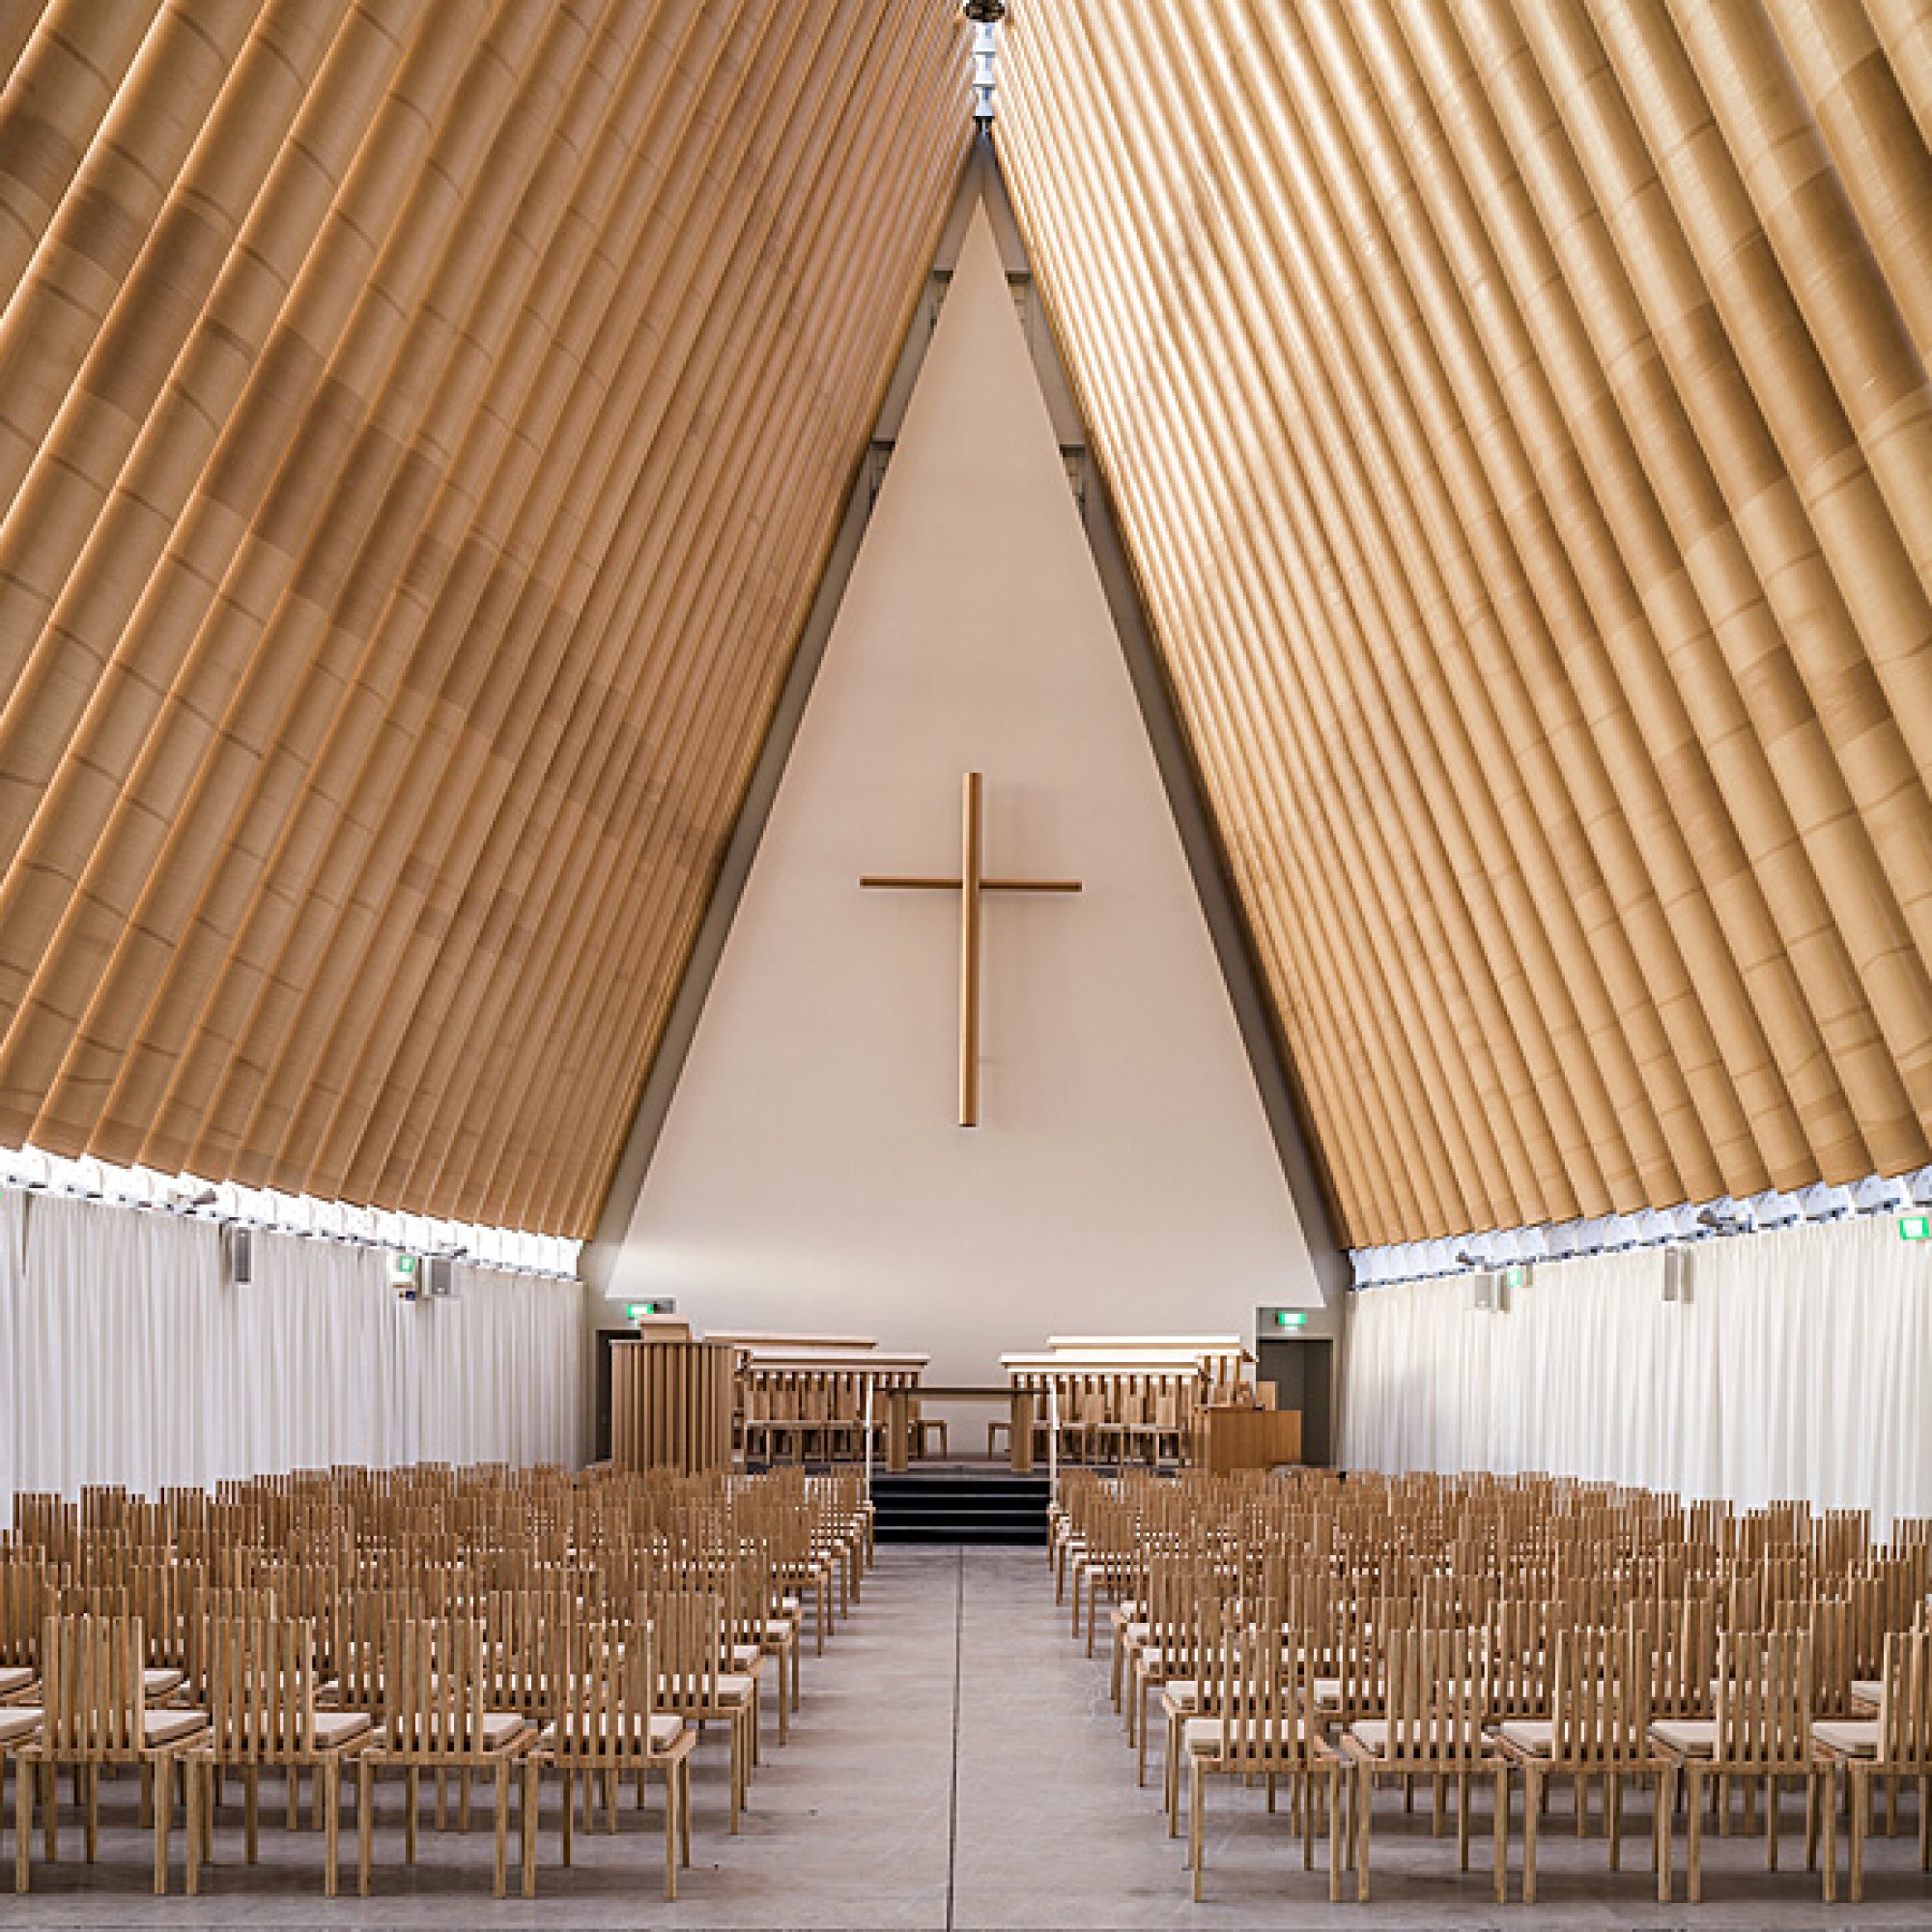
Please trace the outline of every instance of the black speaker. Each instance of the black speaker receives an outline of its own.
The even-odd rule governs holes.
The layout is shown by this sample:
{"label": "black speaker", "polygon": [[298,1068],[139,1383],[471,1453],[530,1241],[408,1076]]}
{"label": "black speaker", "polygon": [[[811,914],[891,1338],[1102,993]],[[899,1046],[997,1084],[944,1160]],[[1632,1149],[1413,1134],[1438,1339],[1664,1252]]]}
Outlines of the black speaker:
{"label": "black speaker", "polygon": [[452,1258],[445,1256],[430,1256],[427,1260],[425,1292],[431,1298],[449,1298],[455,1294],[455,1264]]}
{"label": "black speaker", "polygon": [[242,1227],[233,1227],[228,1232],[229,1265],[230,1279],[234,1286],[251,1286],[254,1278],[252,1241],[252,1231]]}

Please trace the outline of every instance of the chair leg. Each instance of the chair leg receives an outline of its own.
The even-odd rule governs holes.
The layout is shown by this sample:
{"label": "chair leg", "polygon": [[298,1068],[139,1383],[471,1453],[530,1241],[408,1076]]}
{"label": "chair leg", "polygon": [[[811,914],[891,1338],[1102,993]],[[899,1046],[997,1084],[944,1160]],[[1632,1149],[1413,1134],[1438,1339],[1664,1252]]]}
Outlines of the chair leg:
{"label": "chair leg", "polygon": [[373,1819],[373,1796],[374,1767],[364,1758],[357,1763],[358,1895],[367,1896],[370,1890]]}
{"label": "chair leg", "polygon": [[313,1774],[314,1786],[323,1807],[325,1849],[325,1897],[334,1898],[338,1892],[341,1791],[340,1787],[342,1767],[339,1759],[326,1756],[315,1768]]}
{"label": "chair leg", "polygon": [[1192,1896],[1197,1904],[1202,1899],[1205,1854],[1205,1830],[1203,1816],[1205,1805],[1205,1782],[1202,1759],[1193,1756],[1189,1766],[1190,1810],[1189,1815],[1188,1861],[1192,1876]]}
{"label": "chair leg", "polygon": [[1865,1840],[1869,1827],[1870,1786],[1868,1776],[1861,1766],[1853,1765],[1848,1770],[1851,1785],[1849,1896],[1852,1903],[1861,1903],[1863,1898]]}
{"label": "chair leg", "polygon": [[258,1862],[259,1839],[259,1768],[251,1763],[245,1771],[244,1806],[245,1861],[252,1866]]}
{"label": "chair leg", "polygon": [[1365,1761],[1358,1767],[1355,1819],[1356,1842],[1357,1902],[1366,1902],[1370,1895],[1370,1842],[1373,1804],[1373,1787],[1370,1765]]}
{"label": "chair leg", "polygon": [[155,1760],[155,1893],[159,1897],[167,1892],[168,1846],[172,1824],[174,1761],[172,1755],[164,1753]]}
{"label": "chair leg", "polygon": [[1509,1783],[1507,1764],[1500,1764],[1494,1774],[1493,1825],[1493,1849],[1495,1900],[1500,1905],[1507,1901],[1507,1844],[1510,1811]]}
{"label": "chair leg", "polygon": [[83,1812],[85,1858],[90,1865],[97,1861],[99,1839],[99,1766],[83,1765],[74,1766],[75,1804]]}
{"label": "chair leg", "polygon": [[1660,1903],[1669,1903],[1671,1898],[1675,1781],[1674,1768],[1666,1763],[1658,1770],[1655,1802],[1653,1857],[1658,1878],[1658,1898]]}
{"label": "chair leg", "polygon": [[525,1760],[521,1804],[521,1872],[523,1896],[527,1899],[536,1896],[536,1863],[540,1787],[540,1764],[533,1753]]}
{"label": "chair leg", "polygon": [[571,1865],[573,1858],[576,1803],[575,1773],[566,1768],[561,1775],[562,1802],[561,1851],[560,1861],[566,1869]]}
{"label": "chair leg", "polygon": [[1524,1812],[1522,1868],[1522,1901],[1526,1906],[1535,1904],[1537,1871],[1536,1857],[1542,1776],[1537,1768],[1526,1764],[1524,1768]]}
{"label": "chair leg", "polygon": [[[665,1897],[668,1902],[675,1902],[678,1860],[678,1788],[677,1766],[673,1761],[665,1766]],[[782,1709],[782,1684],[781,1684],[781,1705]]]}
{"label": "chair leg", "polygon": [[[501,1899],[506,1895],[507,1866],[507,1838],[509,1816],[509,1780],[510,1759],[506,1756],[500,1756],[495,1770],[494,1814],[495,1835],[493,1882],[495,1898]],[[463,1775],[467,1783],[468,1772]]]}
{"label": "chair leg", "polygon": [[201,1816],[205,1801],[203,1787],[207,1768],[190,1760],[184,1763],[185,1801],[185,1890],[187,1896],[197,1896],[201,1845]]}
{"label": "chair leg", "polygon": [[1470,1780],[1467,1772],[1459,1772],[1456,1780],[1458,1816],[1459,1868],[1464,1874],[1468,1871],[1471,1836],[1469,1801],[1470,1797]]}
{"label": "chair leg", "polygon": [[1703,1814],[1702,1774],[1693,1762],[1685,1765],[1688,1801],[1688,1897],[1691,1904],[1701,1903],[1701,1853]]}
{"label": "chair leg", "polygon": [[1337,1764],[1330,1764],[1326,1779],[1327,1827],[1329,1843],[1329,1897],[1331,1903],[1341,1903],[1343,1880],[1343,1834],[1341,1767]]}
{"label": "chair leg", "polygon": [[[1829,1904],[1835,1901],[1836,1883],[1835,1803],[1833,1788],[1835,1781],[1835,1770],[1828,1764],[1821,1769],[1826,1788],[1823,1794],[1823,1805],[1825,1816],[1825,1848],[1822,1891],[1823,1901]],[[1814,1776],[1810,1788],[1815,1792],[1816,1780]]]}
{"label": "chair leg", "polygon": [[36,1767],[23,1760],[15,1767],[14,1820],[15,1836],[14,1888],[17,1894],[29,1890],[31,1842]]}
{"label": "chair leg", "polygon": [[1622,1829],[1622,1782],[1619,1775],[1613,1772],[1606,1776],[1605,1804],[1605,1827],[1608,1837],[1609,1869],[1612,1873],[1619,1871]]}
{"label": "chair leg", "polygon": [[1780,1781],[1775,1776],[1766,1778],[1766,1817],[1767,1869],[1774,1872],[1777,1869],[1778,1844],[1778,1815],[1780,1793]]}

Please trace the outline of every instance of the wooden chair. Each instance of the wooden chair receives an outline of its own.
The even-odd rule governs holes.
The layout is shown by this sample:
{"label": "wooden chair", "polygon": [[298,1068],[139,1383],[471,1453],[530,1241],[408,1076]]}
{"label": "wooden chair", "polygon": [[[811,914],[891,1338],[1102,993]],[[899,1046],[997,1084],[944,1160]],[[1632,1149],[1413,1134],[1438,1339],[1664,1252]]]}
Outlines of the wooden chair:
{"label": "wooden chair", "polygon": [[656,1594],[650,1599],[650,1619],[660,1673],[659,1707],[696,1724],[719,1720],[727,1723],[730,1747],[729,1792],[729,1832],[738,1834],[740,1812],[746,1803],[755,1739],[756,1712],[756,1678],[724,1669],[723,1605],[715,1592],[672,1588]]}
{"label": "wooden chair", "polygon": [[689,1765],[696,1735],[678,1714],[654,1710],[658,1682],[649,1630],[636,1623],[560,1625],[553,1634],[554,1662],[551,1674],[563,1701],[525,1759],[522,1864],[524,1896],[535,1897],[540,1782],[544,1770],[557,1770],[562,1779],[561,1862],[571,1864],[578,1777],[583,1778],[586,1828],[599,1783],[603,1785],[609,1830],[616,1832],[617,1786],[626,1773],[635,1776],[640,1791],[649,1769],[662,1770],[665,1779],[665,1898],[675,1900],[679,1865],[690,1861]]}
{"label": "wooden chair", "polygon": [[1285,1777],[1295,1781],[1302,1827],[1304,1869],[1313,1869],[1314,1794],[1318,1777],[1325,1793],[1330,1845],[1329,1894],[1332,1902],[1341,1896],[1341,1842],[1337,1828],[1341,1762],[1318,1735],[1298,1672],[1282,1668],[1280,1605],[1265,1601],[1233,1616],[1210,1610],[1204,1646],[1208,1711],[1183,1722],[1180,1750],[1187,1767],[1189,1801],[1188,1861],[1195,1902],[1202,1900],[1205,1870],[1205,1800],[1208,1777],[1218,1775],[1264,1780],[1269,1812],[1274,1811],[1277,1781]]}
{"label": "wooden chair", "polygon": [[38,1776],[45,1775],[44,1857],[49,1863],[58,1858],[56,1776],[61,1765],[72,1766],[84,1805],[87,1857],[92,1863],[98,1849],[99,1776],[101,1766],[135,1765],[153,1781],[156,1894],[165,1894],[176,1756],[207,1727],[206,1714],[187,1709],[149,1710],[146,1699],[146,1638],[138,1618],[105,1618],[51,1616],[43,1622],[41,1651],[43,1712],[40,1734],[18,1747],[15,1778],[15,1890],[28,1891],[34,1792]]}
{"label": "wooden chair", "polygon": [[384,1719],[376,1739],[358,1754],[358,1891],[366,1896],[370,1889],[375,1777],[378,1770],[402,1769],[406,1772],[405,1847],[407,1862],[414,1863],[418,1819],[418,1776],[425,1769],[438,1773],[488,1770],[495,1774],[495,1896],[505,1895],[510,1769],[534,1736],[533,1726],[521,1714],[488,1711],[485,1700],[487,1670],[485,1634],[479,1620],[423,1618],[390,1624],[384,1648]]}
{"label": "wooden chair", "polygon": [[1667,1902],[1672,1889],[1668,1850],[1674,1783],[1672,1763],[1651,1744],[1647,1651],[1631,1625],[1620,1630],[1560,1628],[1555,1635],[1549,1717],[1512,1717],[1496,1725],[1497,1744],[1522,1774],[1524,1788],[1522,1896],[1525,1905],[1536,1902],[1537,1838],[1546,1779],[1568,1776],[1576,1780],[1578,1836],[1587,1827],[1586,1780],[1603,1777],[1610,1870],[1619,1869],[1622,1817],[1621,1791],[1624,1778],[1650,1776],[1656,1789],[1651,1850],[1660,1901]]}
{"label": "wooden chair", "polygon": [[187,1793],[186,1891],[197,1893],[201,1859],[213,1860],[216,1774],[238,1769],[245,1780],[245,1855],[249,1864],[257,1862],[259,1778],[263,1766],[279,1767],[287,1776],[290,1821],[294,1821],[296,1786],[301,1769],[310,1769],[315,1779],[325,1828],[325,1896],[336,1896],[339,1856],[341,1780],[345,1764],[374,1738],[373,1720],[364,1713],[318,1710],[313,1624],[305,1621],[262,1617],[216,1619],[208,1634],[206,1689],[212,1724],[184,1759]]}
{"label": "wooden chair", "polygon": [[[1829,1815],[1835,1816],[1835,1778],[1841,1767],[1850,1785],[1849,1897],[1854,1904],[1863,1901],[1864,1845],[1872,1821],[1872,1784],[1875,1777],[1917,1779],[1918,1796],[1918,1849],[1921,1871],[1932,1871],[1932,1634],[1922,1627],[1911,1633],[1894,1633],[1885,1637],[1877,1717],[1870,1719],[1817,1719],[1812,1738],[1832,1773],[1825,1804]],[[1828,1830],[1828,1858],[1835,1859]]]}
{"label": "wooden chair", "polygon": [[[1779,1787],[1786,1778],[1804,1781],[1807,1806],[1807,1862],[1815,1861],[1821,1782],[1832,1782],[1829,1765],[1812,1747],[1810,1699],[1811,1655],[1808,1632],[1730,1632],[1719,1635],[1714,1719],[1665,1719],[1652,1723],[1652,1739],[1687,1782],[1689,1899],[1700,1903],[1704,1779],[1764,1779],[1767,1801],[1767,1866],[1777,1869]],[[1833,1824],[1829,1802],[1824,1808],[1828,1847],[1823,1882],[1825,1900],[1833,1897],[1835,1857],[1830,1841]],[[1722,1819],[1728,1829],[1728,1805]]]}
{"label": "wooden chair", "polygon": [[1379,1776],[1420,1776],[1457,1779],[1460,1868],[1468,1870],[1471,1833],[1469,1803],[1471,1778],[1481,1775],[1494,1779],[1494,1889],[1498,1904],[1507,1896],[1508,1763],[1484,1732],[1489,1676],[1489,1647],[1484,1632],[1390,1629],[1386,1636],[1384,1716],[1354,1720],[1341,1734],[1341,1747],[1355,1768],[1353,1836],[1359,1900],[1368,1900],[1374,1781]]}

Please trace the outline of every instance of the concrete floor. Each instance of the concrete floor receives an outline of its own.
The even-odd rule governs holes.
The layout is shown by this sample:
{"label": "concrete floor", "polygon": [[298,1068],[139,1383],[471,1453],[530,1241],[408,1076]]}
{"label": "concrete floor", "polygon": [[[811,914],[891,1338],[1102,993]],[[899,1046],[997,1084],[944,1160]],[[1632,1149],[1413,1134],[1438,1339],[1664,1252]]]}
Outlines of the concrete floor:
{"label": "concrete floor", "polygon": [[[490,1835],[423,1833],[416,1869],[401,1864],[398,1779],[384,1781],[374,1896],[321,1898],[319,1839],[282,1833],[278,1794],[265,1794],[261,1865],[242,1864],[239,1822],[224,1824],[209,1887],[192,1902],[181,1896],[178,1832],[173,1897],[158,1901],[146,1889],[150,1838],[134,1825],[132,1784],[106,1787],[99,1863],[81,1863],[78,1827],[64,1824],[62,1863],[36,1866],[28,1899],[0,1889],[0,1926],[326,1925],[339,1927],[608,1926],[938,1928],[1370,1926],[1932,1926],[1932,1887],[1917,1872],[1914,1838],[1872,1842],[1866,1905],[1824,1910],[1814,1877],[1764,1873],[1761,1840],[1708,1838],[1706,1904],[1658,1908],[1644,1865],[1641,1812],[1622,1875],[1607,1874],[1602,1839],[1577,1844],[1561,1796],[1541,1843],[1539,1906],[1495,1908],[1484,1877],[1458,1875],[1453,1838],[1433,1840],[1424,1801],[1411,1818],[1389,1792],[1377,1808],[1372,1904],[1328,1906],[1324,1871],[1305,1875],[1287,1816],[1267,1817],[1259,1792],[1217,1786],[1210,1801],[1207,1904],[1191,1905],[1179,1846],[1165,1838],[1158,1789],[1135,1790],[1132,1757],[1107,1695],[1105,1664],[1069,1640],[1039,1551],[886,1549],[860,1607],[822,1660],[807,1659],[805,1706],[785,1750],[769,1744],[739,1839],[725,1832],[723,1735],[707,1736],[696,1770],[695,1860],[676,1906],[661,1900],[657,1804],[615,1836],[580,1836],[574,1868],[558,1868],[554,1786],[547,1787],[537,1902],[490,1897]],[[11,1788],[0,1841],[0,1887],[13,1856]],[[1803,1861],[1796,1801],[1784,1850]],[[353,1888],[353,1822],[345,1818],[345,1870]],[[1511,1845],[1513,1896],[1520,1848]]]}

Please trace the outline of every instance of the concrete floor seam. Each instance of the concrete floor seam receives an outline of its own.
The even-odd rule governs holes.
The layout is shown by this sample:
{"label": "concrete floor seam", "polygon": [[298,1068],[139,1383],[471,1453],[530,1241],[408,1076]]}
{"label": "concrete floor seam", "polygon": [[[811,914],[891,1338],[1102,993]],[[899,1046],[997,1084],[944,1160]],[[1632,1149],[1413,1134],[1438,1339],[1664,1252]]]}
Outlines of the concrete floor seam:
{"label": "concrete floor seam", "polygon": [[946,1906],[946,1932],[955,1932],[955,1885],[957,1862],[961,1695],[963,1676],[963,1622],[966,1550],[962,1545],[956,1554],[954,1662],[952,1692],[952,1755],[949,1813],[948,1877]]}

